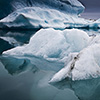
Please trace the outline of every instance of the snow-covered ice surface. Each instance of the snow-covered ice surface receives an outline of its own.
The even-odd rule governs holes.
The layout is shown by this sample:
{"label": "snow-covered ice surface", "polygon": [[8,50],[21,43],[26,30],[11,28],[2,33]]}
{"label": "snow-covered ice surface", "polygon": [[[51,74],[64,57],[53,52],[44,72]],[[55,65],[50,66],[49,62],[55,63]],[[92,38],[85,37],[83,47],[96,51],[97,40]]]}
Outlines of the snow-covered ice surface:
{"label": "snow-covered ice surface", "polygon": [[96,77],[100,76],[100,58],[99,60],[100,56],[100,36],[95,36],[97,37],[94,37],[87,48],[85,48],[79,52],[80,53],[70,55],[69,59],[70,57],[72,58],[66,66],[53,76],[53,78],[49,81],[52,82],[57,82],[62,80],[68,77],[71,78],[73,79],[71,80],[82,80],[92,78],[98,78]]}
{"label": "snow-covered ice surface", "polygon": [[82,11],[83,13],[83,11],[85,7],[77,0],[4,0],[0,2],[0,14],[1,12],[0,17],[0,19],[3,18],[9,14],[15,11],[15,10],[22,9],[26,7],[39,7],[43,8],[43,7],[52,9],[56,9],[62,12],[73,13],[80,14]]}
{"label": "snow-covered ice surface", "polygon": [[12,13],[6,17],[4,19],[0,20],[0,28],[10,28],[14,29],[18,28],[25,29],[38,29],[42,27],[48,27],[59,28],[63,29],[67,27],[69,28],[70,27],[83,27],[85,24],[85,26],[87,25],[87,21],[83,19],[78,17],[76,13],[75,15],[74,11],[72,14],[68,13],[61,12],[55,9],[46,8],[36,7],[25,7],[27,8],[20,9]]}
{"label": "snow-covered ice surface", "polygon": [[96,21],[87,20],[83,18],[80,18],[79,15],[84,11],[85,7],[77,0],[47,0],[49,1],[41,0],[42,1],[36,0],[32,0],[31,5],[32,6],[27,6],[24,1],[19,2],[15,2],[12,4],[15,9],[17,9],[6,17],[1,20],[0,21],[0,28],[3,29],[18,29],[16,28],[23,29],[39,29],[44,27],[45,28],[51,28],[49,27],[60,29],[71,28],[75,27],[73,28],[93,28],[97,29],[100,28],[100,23],[99,19]]}
{"label": "snow-covered ice surface", "polygon": [[25,29],[38,29],[44,27],[49,27],[62,29],[76,27],[87,27],[88,22],[92,22],[87,20],[78,17],[78,15],[84,11],[85,7],[77,0],[47,0],[49,1],[41,0],[42,1],[36,0],[32,0],[32,4],[31,7],[25,6],[27,4],[23,4],[26,2],[14,2],[12,5],[16,7],[17,10],[13,12],[6,17],[1,20],[0,21],[0,28],[2,29],[6,28],[7,29],[18,29],[16,28]]}
{"label": "snow-covered ice surface", "polygon": [[4,54],[17,55],[33,55],[44,58],[44,59],[51,60],[63,60],[65,56],[66,57],[67,57],[69,53],[74,52],[78,52],[80,51],[88,45],[90,41],[90,39],[86,32],[76,29],[67,29],[63,31],[57,30],[55,30],[51,28],[47,29],[43,29],[39,30],[36,34],[32,36],[29,42],[29,44],[23,46],[19,46],[15,48],[4,52]]}
{"label": "snow-covered ice surface", "polygon": [[52,9],[56,9],[63,12],[73,14],[73,13],[78,14],[82,13],[84,11],[85,7],[77,0],[47,0],[49,1],[45,0],[33,0],[24,2],[26,1],[24,0],[20,1],[18,0],[14,0],[16,1],[12,2],[12,4],[15,9],[19,9],[27,7],[39,7],[43,8],[43,7]]}
{"label": "snow-covered ice surface", "polygon": [[[1,28],[5,28],[18,29],[16,30],[0,30],[0,95],[0,100],[13,100],[11,99],[18,100],[67,100],[65,99],[74,100],[100,100],[100,42],[100,30],[98,30],[100,20],[94,21],[90,21],[77,17],[85,8],[76,0],[10,0],[15,2],[12,4],[17,10],[9,15],[5,18],[0,21]],[[80,30],[76,29],[63,29],[66,28],[73,28],[71,27],[79,28],[83,27],[85,31]],[[23,31],[19,29],[34,29],[30,31]],[[3,0],[8,2],[9,0]],[[40,27],[41,29],[37,31]],[[91,29],[95,28],[95,30]]]}

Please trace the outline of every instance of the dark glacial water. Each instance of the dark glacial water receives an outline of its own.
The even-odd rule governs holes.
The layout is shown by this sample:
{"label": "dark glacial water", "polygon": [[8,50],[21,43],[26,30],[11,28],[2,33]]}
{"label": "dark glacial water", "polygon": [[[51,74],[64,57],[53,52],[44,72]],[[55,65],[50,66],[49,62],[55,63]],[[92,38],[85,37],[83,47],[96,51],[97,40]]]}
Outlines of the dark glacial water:
{"label": "dark glacial water", "polygon": [[[1,55],[0,58],[0,100],[100,100],[100,78],[87,80],[77,81],[73,81],[66,79],[60,82],[53,84],[49,84],[49,81],[52,77],[54,73],[59,70],[64,66],[62,63],[57,62],[53,62],[47,61],[43,59],[32,56],[16,57],[14,57],[6,55]],[[16,46],[26,44],[28,43],[31,36],[35,34],[36,31],[2,31],[1,29],[0,34],[0,38],[1,36],[0,43],[0,54],[3,51]],[[99,35],[100,33],[100,31],[98,30],[85,30],[90,36],[93,35]]]}

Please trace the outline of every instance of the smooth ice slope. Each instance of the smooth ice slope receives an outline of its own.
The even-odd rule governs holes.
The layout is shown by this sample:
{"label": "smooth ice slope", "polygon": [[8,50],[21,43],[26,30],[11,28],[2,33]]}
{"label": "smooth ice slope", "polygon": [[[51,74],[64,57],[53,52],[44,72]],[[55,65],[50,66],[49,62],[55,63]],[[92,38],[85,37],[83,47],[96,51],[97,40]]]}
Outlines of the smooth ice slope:
{"label": "smooth ice slope", "polygon": [[43,29],[39,30],[36,34],[31,37],[29,44],[28,44],[24,46],[19,46],[13,49],[9,50],[5,52],[4,53],[4,54],[15,55],[35,55],[35,56],[44,58],[48,60],[58,60],[63,59],[63,58],[68,56],[69,53],[74,52],[78,52],[84,48],[88,45],[90,39],[88,35],[83,31],[76,29],[67,29],[63,31],[55,30],[51,28],[47,29]]}
{"label": "smooth ice slope", "polygon": [[[72,58],[66,66],[53,76],[53,78],[49,81],[52,82],[57,82],[62,80],[68,77],[71,78],[73,79],[71,80],[80,80],[92,78],[98,78],[96,77],[100,76],[100,58],[99,60],[100,56],[100,42],[98,38],[97,36],[93,41],[91,45],[79,52],[78,54],[74,54],[73,56],[73,53],[70,57]],[[98,39],[98,41],[96,40]]]}

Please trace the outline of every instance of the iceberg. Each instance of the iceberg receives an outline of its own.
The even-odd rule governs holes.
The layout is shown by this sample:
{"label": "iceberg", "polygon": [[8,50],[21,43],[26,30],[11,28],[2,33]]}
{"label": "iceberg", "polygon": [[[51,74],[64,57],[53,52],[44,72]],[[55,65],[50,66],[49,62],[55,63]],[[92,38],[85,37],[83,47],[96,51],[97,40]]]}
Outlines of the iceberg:
{"label": "iceberg", "polygon": [[[3,29],[31,29],[37,31],[31,38],[28,44],[24,44],[23,46],[18,46],[13,49],[8,50],[3,52],[4,55],[19,56],[33,56],[44,59],[48,61],[56,61],[65,63],[65,67],[58,72],[54,76],[51,80],[50,82],[60,81],[66,78],[67,77],[72,78],[72,80],[88,79],[88,78],[93,77],[98,77],[99,75],[99,63],[97,55],[94,50],[93,48],[99,49],[99,37],[89,37],[87,33],[81,30],[75,29],[66,29],[69,28],[94,28],[96,29],[100,27],[100,18],[96,21],[92,21],[81,18],[78,16],[84,11],[84,7],[79,1],[75,0],[47,0],[49,1],[43,0],[33,0],[29,2],[28,1],[29,5],[26,5],[24,1],[22,0],[21,3],[17,2],[14,2],[13,6],[15,6],[17,10],[13,12],[6,17],[1,20],[0,21],[0,28]],[[18,44],[16,40],[17,39],[5,37],[0,37],[4,40],[10,43],[15,42],[13,43]],[[25,63],[23,62],[22,66]],[[94,70],[92,72],[91,68],[92,69]],[[87,54],[89,55],[87,58]],[[95,68],[92,66],[96,66]],[[26,39],[29,40],[29,39],[30,38]]]}
{"label": "iceberg", "polygon": [[[90,45],[86,48],[85,48],[78,53],[76,54],[72,54],[71,56],[72,58],[66,66],[54,75],[52,79],[51,78],[50,82],[57,82],[62,80],[68,77],[69,78],[71,78],[73,80],[82,80],[87,79],[96,78],[100,76],[100,58],[99,60],[100,54],[100,42],[98,37],[94,38],[91,44],[92,45]],[[75,56],[72,56],[73,55]]]}
{"label": "iceberg", "polygon": [[26,2],[14,2],[14,4],[13,4],[17,9],[17,7],[20,8],[10,14],[6,17],[1,20],[0,21],[0,28],[3,29],[18,29],[16,28],[23,29],[39,29],[43,27],[49,27],[62,29],[76,27],[83,27],[87,26],[87,23],[88,21],[82,18],[79,18],[78,15],[83,12],[85,7],[78,1],[76,0],[47,0],[49,1],[44,0],[38,1],[40,0],[32,0],[31,5],[32,3],[31,7],[29,6],[24,6],[27,4],[23,4]]}
{"label": "iceberg", "polygon": [[27,8],[20,9],[12,13],[6,17],[4,19],[0,20],[0,28],[3,29],[9,29],[7,28],[14,29],[18,28],[21,29],[36,29],[36,30],[41,28],[44,27],[44,28],[49,27],[62,29],[72,27],[84,27],[82,26],[87,25],[87,21],[86,21],[83,19],[78,17],[77,14],[73,14],[61,12],[55,9],[44,8],[36,7],[25,7]]}
{"label": "iceberg", "polygon": [[16,9],[15,11],[11,13],[7,16],[4,18],[0,20],[0,28],[3,29],[16,29],[18,28],[24,30],[30,29],[35,30],[37,30],[41,28],[55,28],[59,29],[72,28],[83,28],[90,29],[88,28],[96,29],[100,28],[100,20],[98,19],[97,21],[89,20],[79,17],[80,14],[84,11],[85,7],[77,0],[47,0],[49,1],[43,0],[33,0],[25,1],[27,0],[18,1],[20,0],[14,1],[12,0],[11,4],[13,4],[9,6],[11,6],[13,10]]}
{"label": "iceberg", "polygon": [[90,41],[90,39],[87,33],[81,30],[75,29],[67,29],[62,31],[53,29],[54,28],[50,28],[46,29],[42,29],[37,32],[36,33],[36,34],[32,36],[29,42],[30,43],[23,46],[20,46],[16,47],[13,49],[3,52],[3,54],[14,55],[33,55],[39,57],[41,57],[48,60],[62,60],[70,54],[68,53],[74,52],[78,52],[80,51],[88,45]]}
{"label": "iceberg", "polygon": [[0,19],[3,18],[12,12],[16,10],[21,9],[27,7],[39,7],[44,8],[42,7],[55,9],[66,12],[73,13],[73,12],[78,14],[82,12],[83,12],[84,8],[84,6],[77,0],[4,0],[0,2],[0,10],[1,14],[0,15]]}

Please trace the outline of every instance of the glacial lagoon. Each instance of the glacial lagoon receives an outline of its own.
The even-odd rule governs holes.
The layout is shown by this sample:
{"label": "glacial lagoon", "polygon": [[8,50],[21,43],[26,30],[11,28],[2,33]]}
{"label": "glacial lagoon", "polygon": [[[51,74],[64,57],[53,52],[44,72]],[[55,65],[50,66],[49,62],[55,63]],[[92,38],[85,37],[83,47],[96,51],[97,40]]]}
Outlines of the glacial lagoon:
{"label": "glacial lagoon", "polygon": [[[100,100],[100,78],[88,79],[87,80],[73,81],[71,79],[67,79],[67,78],[62,81],[54,83],[49,83],[49,82],[53,75],[63,67],[64,67],[64,64],[60,62],[50,61],[43,59],[39,57],[31,56],[25,55],[27,56],[14,56],[4,55],[4,54],[0,56],[0,100]],[[4,31],[0,32],[0,37],[5,37],[5,40],[8,36],[9,37],[9,41],[8,42],[14,46],[16,46],[26,44],[29,42],[31,36],[35,34],[35,32],[33,31],[7,31],[8,32]],[[90,36],[100,35],[100,30],[85,30],[89,35]]]}

